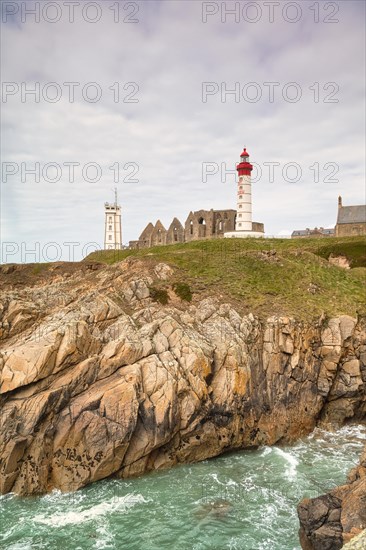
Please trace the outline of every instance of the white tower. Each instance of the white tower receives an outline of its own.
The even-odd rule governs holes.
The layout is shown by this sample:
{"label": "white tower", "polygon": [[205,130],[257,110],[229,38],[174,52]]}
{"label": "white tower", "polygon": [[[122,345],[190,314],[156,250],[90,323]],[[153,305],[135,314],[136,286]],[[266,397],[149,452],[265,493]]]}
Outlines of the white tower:
{"label": "white tower", "polygon": [[244,149],[240,156],[240,161],[236,168],[238,172],[237,195],[237,212],[235,222],[235,230],[233,231],[224,233],[225,238],[264,237],[264,227],[262,223],[252,222],[252,203],[251,180],[251,174],[253,167],[249,161],[249,154],[244,147]]}
{"label": "white tower", "polygon": [[122,249],[122,239],[121,216],[121,209],[118,203],[117,193],[117,189],[115,189],[115,201],[113,205],[107,202],[105,204],[105,230],[104,249]]}
{"label": "white tower", "polygon": [[235,231],[252,231],[252,205],[251,182],[251,172],[253,167],[249,162],[249,155],[245,147],[240,156],[240,162],[237,167],[239,177],[238,179],[237,202],[237,214],[236,218]]}

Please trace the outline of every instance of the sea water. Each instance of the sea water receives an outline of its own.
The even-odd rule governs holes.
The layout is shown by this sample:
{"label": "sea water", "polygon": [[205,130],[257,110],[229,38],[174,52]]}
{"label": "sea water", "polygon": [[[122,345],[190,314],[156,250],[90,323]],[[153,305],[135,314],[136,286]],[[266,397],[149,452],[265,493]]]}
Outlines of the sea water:
{"label": "sea water", "polygon": [[111,479],[95,483],[74,493],[67,494],[56,491],[42,497],[21,498],[11,494],[0,497],[0,548],[8,550],[86,550],[99,549],[156,550],[164,549],[181,550],[299,550],[297,504],[304,497],[315,497],[344,482],[351,467],[357,464],[366,438],[366,426],[346,426],[333,434],[319,429],[293,446],[264,447],[254,450],[237,451],[192,465],[182,465],[166,471],[154,472],[136,479],[122,480]]}

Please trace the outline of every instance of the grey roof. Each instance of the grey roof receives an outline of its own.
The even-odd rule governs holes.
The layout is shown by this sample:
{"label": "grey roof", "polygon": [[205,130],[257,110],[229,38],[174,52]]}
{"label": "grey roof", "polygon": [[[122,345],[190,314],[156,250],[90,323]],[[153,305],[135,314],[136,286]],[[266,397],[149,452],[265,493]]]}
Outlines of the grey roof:
{"label": "grey roof", "polygon": [[363,223],[366,223],[366,205],[358,205],[354,206],[348,206],[340,207],[338,213],[337,224]]}
{"label": "grey roof", "polygon": [[292,232],[292,236],[310,236],[319,233],[327,235],[334,234],[335,232],[333,228],[315,228],[315,229],[295,230]]}

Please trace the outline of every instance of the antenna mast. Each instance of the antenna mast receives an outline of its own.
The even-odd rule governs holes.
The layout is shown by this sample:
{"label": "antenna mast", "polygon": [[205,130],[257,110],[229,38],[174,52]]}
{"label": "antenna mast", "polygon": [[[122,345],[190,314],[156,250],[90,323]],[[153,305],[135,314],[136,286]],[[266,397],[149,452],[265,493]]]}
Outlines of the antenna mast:
{"label": "antenna mast", "polygon": [[117,207],[118,202],[118,198],[117,187],[114,188],[115,200],[115,206]]}

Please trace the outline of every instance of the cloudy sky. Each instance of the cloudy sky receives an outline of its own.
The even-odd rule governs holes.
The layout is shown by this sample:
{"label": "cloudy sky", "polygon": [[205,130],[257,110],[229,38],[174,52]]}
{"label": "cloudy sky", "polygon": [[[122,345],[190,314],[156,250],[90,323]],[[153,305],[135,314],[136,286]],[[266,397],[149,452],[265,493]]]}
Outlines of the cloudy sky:
{"label": "cloudy sky", "polygon": [[[267,235],[284,235],[298,228],[335,225],[338,195],[342,194],[344,204],[362,204],[365,199],[365,116],[364,31],[365,5],[364,1],[311,2],[206,2],[183,0],[103,1],[77,2],[2,2],[1,44],[2,48],[2,153],[1,220],[2,261],[46,261],[53,258],[69,260],[71,243],[75,243],[74,258],[79,259],[91,241],[103,246],[104,202],[113,199],[113,187],[117,187],[123,211],[123,243],[136,239],[148,222],[160,219],[166,227],[175,215],[184,222],[190,210],[235,208],[236,193],[233,171],[245,144],[256,167],[256,180],[253,186],[253,220],[264,222]],[[277,163],[271,177],[269,163]],[[24,252],[33,249],[38,250],[35,256]],[[57,247],[43,247],[52,241]]]}

